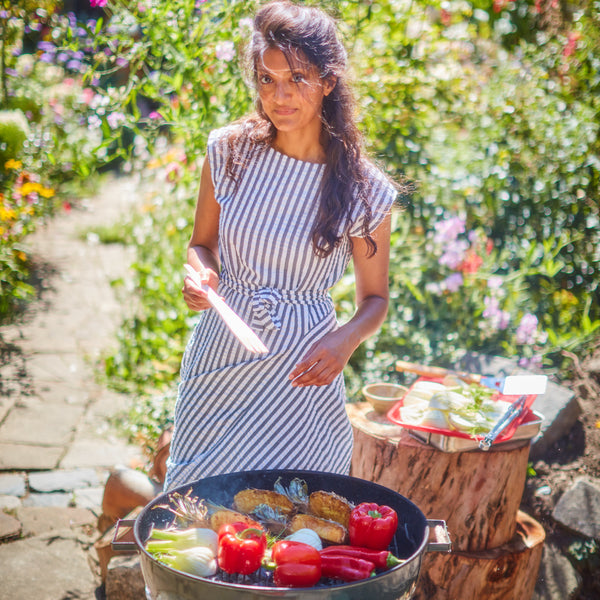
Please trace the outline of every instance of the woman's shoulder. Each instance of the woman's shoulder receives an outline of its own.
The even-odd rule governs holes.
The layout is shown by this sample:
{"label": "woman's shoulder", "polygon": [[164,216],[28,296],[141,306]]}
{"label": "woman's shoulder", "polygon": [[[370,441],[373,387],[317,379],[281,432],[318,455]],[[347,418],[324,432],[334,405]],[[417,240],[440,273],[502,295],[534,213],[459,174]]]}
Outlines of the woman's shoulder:
{"label": "woman's shoulder", "polygon": [[366,185],[367,194],[370,198],[370,205],[381,203],[385,204],[389,204],[393,203],[398,193],[399,188],[396,182],[373,160],[365,157],[362,162],[363,172],[363,179]]}

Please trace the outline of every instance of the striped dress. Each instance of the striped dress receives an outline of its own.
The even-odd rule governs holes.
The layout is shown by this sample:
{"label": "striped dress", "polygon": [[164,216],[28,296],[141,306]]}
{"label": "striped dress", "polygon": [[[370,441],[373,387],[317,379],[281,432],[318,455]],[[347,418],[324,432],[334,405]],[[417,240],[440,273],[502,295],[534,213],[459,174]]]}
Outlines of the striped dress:
{"label": "striped dress", "polygon": [[[237,178],[237,187],[225,172],[227,128],[210,133],[207,151],[217,200],[220,206],[219,251],[222,268],[218,293],[253,329],[269,349],[268,354],[252,354],[238,342],[213,310],[203,311],[187,345],[182,362],[165,490],[208,476],[237,471],[276,469],[316,470],[348,474],[354,437],[345,410],[345,387],[342,373],[328,386],[291,387],[288,375],[314,342],[338,326],[329,290],[342,276],[352,255],[347,239],[325,258],[316,257],[312,248],[311,235],[324,165],[293,159],[270,148],[259,150],[246,140],[241,151],[252,158]],[[391,209],[396,190],[373,168],[373,230]],[[353,216],[352,236],[360,236],[361,214],[358,208]]]}

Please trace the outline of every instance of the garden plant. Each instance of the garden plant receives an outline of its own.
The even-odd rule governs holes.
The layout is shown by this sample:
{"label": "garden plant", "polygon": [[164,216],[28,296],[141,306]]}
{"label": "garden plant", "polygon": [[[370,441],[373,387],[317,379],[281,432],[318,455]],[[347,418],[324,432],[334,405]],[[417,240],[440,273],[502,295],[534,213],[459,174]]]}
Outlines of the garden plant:
{"label": "garden plant", "polygon": [[[525,367],[565,376],[570,368],[570,356],[581,355],[600,334],[599,269],[600,265],[599,162],[600,5],[599,1],[517,0],[349,1],[320,1],[340,19],[355,78],[362,126],[370,153],[393,177],[411,182],[412,193],[400,197],[393,219],[390,313],[380,333],[358,350],[346,371],[349,398],[358,398],[361,385],[374,379],[398,379],[393,366],[396,358],[450,366],[466,351],[513,358]],[[92,0],[88,14],[70,14],[65,5],[50,1],[41,9],[5,1],[0,23],[2,30],[2,189],[0,248],[3,311],[27,290],[26,256],[19,248],[24,235],[57,206],[65,182],[81,180],[103,164],[152,182],[154,192],[141,215],[124,224],[116,239],[136,244],[135,289],[140,297],[119,332],[119,348],[104,359],[105,374],[115,388],[137,394],[131,433],[151,442],[169,421],[183,348],[197,317],[186,309],[180,294],[186,245],[190,235],[200,170],[208,133],[252,109],[252,98],[240,60],[256,1],[213,0]],[[343,281],[332,291],[342,320],[353,308],[350,285]],[[42,86],[50,87],[52,94],[39,93]]]}

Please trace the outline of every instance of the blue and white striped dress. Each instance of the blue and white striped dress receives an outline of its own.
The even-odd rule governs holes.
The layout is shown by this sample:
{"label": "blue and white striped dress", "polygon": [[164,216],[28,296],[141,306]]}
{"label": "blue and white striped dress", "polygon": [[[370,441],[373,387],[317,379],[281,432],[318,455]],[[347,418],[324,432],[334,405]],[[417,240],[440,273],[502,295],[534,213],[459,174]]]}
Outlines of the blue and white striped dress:
{"label": "blue and white striped dress", "polygon": [[[254,330],[270,350],[266,355],[251,354],[239,343],[212,309],[202,312],[184,353],[165,490],[202,478],[235,471],[277,469],[316,470],[348,474],[354,437],[345,410],[345,387],[342,373],[328,386],[291,387],[288,375],[314,342],[338,325],[329,289],[342,277],[352,255],[347,240],[322,259],[313,253],[311,235],[324,165],[295,160],[270,148],[259,150],[246,140],[242,151],[252,158],[237,177],[237,188],[225,172],[227,128],[211,132],[207,148],[216,198],[220,206],[219,250],[222,269],[218,293]],[[380,223],[395,199],[395,190],[375,168],[372,230]],[[360,236],[361,215],[358,208],[350,235]]]}

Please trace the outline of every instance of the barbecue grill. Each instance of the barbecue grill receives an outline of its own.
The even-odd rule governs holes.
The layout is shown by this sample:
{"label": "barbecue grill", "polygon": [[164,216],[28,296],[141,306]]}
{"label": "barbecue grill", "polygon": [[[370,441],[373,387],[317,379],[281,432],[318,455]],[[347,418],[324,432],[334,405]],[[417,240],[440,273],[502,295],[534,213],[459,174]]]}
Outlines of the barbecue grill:
{"label": "barbecue grill", "polygon": [[[401,495],[376,483],[343,475],[309,471],[270,470],[231,473],[198,480],[159,495],[144,508],[135,520],[119,521],[113,542],[114,550],[138,550],[148,598],[152,600],[259,600],[277,598],[300,600],[362,600],[374,596],[380,600],[409,600],[414,594],[423,556],[425,551],[450,551],[450,542],[444,521],[427,520],[415,504]],[[291,589],[274,587],[271,574],[263,568],[249,576],[228,575],[221,572],[210,578],[199,577],[178,571],[163,564],[143,549],[154,528],[166,528],[174,522],[172,494],[190,495],[220,505],[230,507],[237,492],[248,488],[273,489],[278,479],[286,487],[295,477],[305,481],[309,492],[320,490],[337,493],[355,504],[366,501],[392,506],[398,515],[400,525],[389,549],[404,562],[389,570],[362,581],[347,583],[323,580],[316,587]],[[118,541],[120,527],[132,527],[134,541]],[[436,530],[441,540],[429,541],[430,529]]]}

